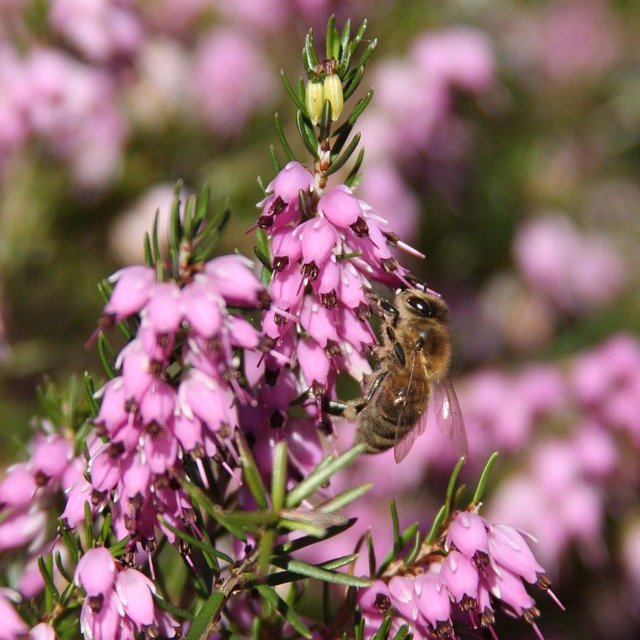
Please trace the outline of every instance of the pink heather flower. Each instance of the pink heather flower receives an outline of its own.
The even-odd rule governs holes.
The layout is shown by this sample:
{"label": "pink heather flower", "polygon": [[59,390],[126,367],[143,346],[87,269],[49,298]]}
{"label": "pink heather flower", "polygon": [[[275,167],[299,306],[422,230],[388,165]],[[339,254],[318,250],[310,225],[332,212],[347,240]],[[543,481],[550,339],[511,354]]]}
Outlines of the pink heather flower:
{"label": "pink heather flower", "polygon": [[76,568],[74,579],[75,583],[83,588],[89,598],[96,598],[100,596],[104,597],[106,593],[110,591],[114,585],[117,574],[116,562],[110,552],[105,547],[97,547],[87,551],[80,559]]}
{"label": "pink heather flower", "polygon": [[134,629],[138,631],[160,627],[164,636],[174,638],[177,624],[169,615],[156,609],[152,595],[156,591],[152,582],[136,569],[130,568],[122,570],[112,557],[109,551],[101,546],[87,551],[79,560],[74,579],[77,585],[83,588],[87,596],[83,604],[80,618],[81,630],[85,637],[98,639],[134,637]]}
{"label": "pink heather flower", "polygon": [[451,605],[449,595],[441,578],[435,573],[430,572],[419,574],[414,581],[415,597],[421,618],[439,635],[447,632],[440,629],[446,630],[451,628],[450,618],[451,612]]}
{"label": "pink heather flower", "polygon": [[20,617],[11,603],[12,600],[16,600],[19,596],[14,592],[9,589],[4,588],[0,588],[0,620],[2,620],[2,628],[0,637],[4,640],[13,640],[28,634],[28,628],[26,624]]}
{"label": "pink heather flower", "polygon": [[507,569],[532,584],[538,580],[538,574],[544,574],[544,569],[535,559],[529,547],[521,534],[511,525],[497,524],[491,526],[488,533],[489,547],[489,555],[496,564]]}
{"label": "pink heather flower", "polygon": [[40,623],[31,629],[29,633],[30,640],[56,640],[56,634],[54,628],[48,624],[44,623]]}
{"label": "pink heather flower", "polygon": [[267,61],[263,53],[255,43],[239,32],[231,29],[216,29],[209,34],[205,41],[201,43],[196,53],[195,70],[193,74],[193,90],[196,96],[196,105],[201,111],[204,118],[211,127],[222,135],[232,135],[239,131],[253,111],[264,108],[270,103],[272,91],[271,79],[273,75],[266,69]]}
{"label": "pink heather flower", "polygon": [[359,201],[353,194],[351,190],[344,185],[339,185],[334,188],[324,193],[320,198],[317,204],[318,212],[323,215],[334,225],[339,228],[344,229],[355,223],[363,214]]}
{"label": "pink heather flower", "polygon": [[531,620],[537,616],[537,611],[535,608],[535,601],[527,592],[520,577],[508,570],[502,568],[498,571],[494,570],[490,567],[485,568],[484,577],[491,593],[494,597],[509,605],[517,616],[523,616],[527,619]]}
{"label": "pink heather flower", "polygon": [[135,12],[128,6],[106,0],[95,0],[89,4],[79,0],[52,0],[49,18],[53,27],[65,36],[68,41],[90,60],[96,62],[106,62],[115,57],[130,56],[136,52],[142,39],[142,26]]}
{"label": "pink heather flower", "polygon": [[617,250],[605,237],[580,233],[568,217],[561,215],[547,215],[534,218],[520,228],[514,243],[515,258],[523,278],[534,288],[546,296],[561,310],[580,312],[605,304],[615,297],[624,284],[624,272],[622,260]]}
{"label": "pink heather flower", "polygon": [[115,316],[116,322],[139,312],[146,304],[156,282],[156,273],[153,268],[141,265],[136,265],[123,268],[108,279],[116,283],[108,303],[105,305],[104,313]]}
{"label": "pink heather flower", "polygon": [[479,551],[480,554],[489,554],[489,548],[487,530],[488,524],[485,519],[473,512],[462,511],[457,514],[450,526],[446,541],[446,547],[449,548],[453,545],[462,553],[469,558],[473,559]]}
{"label": "pink heather flower", "polygon": [[290,161],[267,186],[267,192],[273,192],[272,199],[280,199],[286,204],[292,202],[297,203],[298,196],[299,192],[309,193],[313,190],[314,184],[313,174],[305,166],[298,162],[294,161]]}
{"label": "pink heather flower", "polygon": [[439,574],[453,600],[459,603],[463,609],[474,609],[476,604],[478,595],[478,586],[479,576],[477,566],[470,558],[455,550],[451,550],[447,555],[443,563]]}
{"label": "pink heather flower", "polygon": [[37,487],[33,471],[27,463],[20,463],[10,467],[7,471],[7,475],[0,485],[0,509],[4,509],[7,507],[22,507],[30,504],[35,494]]}
{"label": "pink heather flower", "polygon": [[407,576],[393,576],[388,584],[388,592],[392,605],[397,612],[406,619],[415,623],[418,619],[420,611],[418,604],[415,597],[415,578]]}
{"label": "pink heather flower", "polygon": [[204,272],[205,276],[201,281],[206,283],[213,291],[223,298],[226,304],[234,306],[252,307],[264,305],[268,300],[265,296],[264,286],[258,279],[253,271],[253,263],[244,257],[236,255],[228,255],[215,258],[205,264]]}
{"label": "pink heather flower", "polygon": [[493,85],[495,74],[495,64],[491,42],[488,35],[479,30],[467,27],[453,27],[437,33],[430,33],[417,40],[412,46],[412,57],[417,63],[425,78],[431,78],[432,82],[454,87],[476,93],[486,92]]}

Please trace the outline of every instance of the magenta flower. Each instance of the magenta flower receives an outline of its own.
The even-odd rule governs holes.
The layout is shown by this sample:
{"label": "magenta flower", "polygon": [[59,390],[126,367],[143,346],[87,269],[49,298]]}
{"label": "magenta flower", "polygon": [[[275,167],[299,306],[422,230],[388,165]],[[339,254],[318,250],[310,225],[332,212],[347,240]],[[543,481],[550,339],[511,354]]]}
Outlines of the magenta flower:
{"label": "magenta flower", "polygon": [[159,629],[165,637],[175,637],[178,626],[172,617],[156,607],[152,597],[155,592],[154,584],[145,576],[135,569],[129,568],[123,570],[106,548],[97,547],[87,551],[80,559],[77,566],[74,579],[77,585],[83,588],[86,594],[80,617],[81,631],[86,638],[97,640],[111,638],[133,638],[135,631],[158,635]]}
{"label": "magenta flower", "polygon": [[26,624],[20,617],[11,603],[11,601],[19,598],[18,594],[6,588],[0,588],[0,620],[2,620],[2,638],[9,640],[13,640],[19,637],[24,637],[28,632],[28,628]]}

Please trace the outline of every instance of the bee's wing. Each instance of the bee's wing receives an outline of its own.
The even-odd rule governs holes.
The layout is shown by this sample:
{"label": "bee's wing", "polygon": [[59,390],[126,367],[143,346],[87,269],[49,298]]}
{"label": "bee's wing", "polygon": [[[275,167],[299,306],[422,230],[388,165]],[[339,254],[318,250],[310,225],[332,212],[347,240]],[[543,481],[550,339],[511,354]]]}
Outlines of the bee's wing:
{"label": "bee's wing", "polygon": [[454,451],[458,457],[466,456],[468,451],[466,432],[462,414],[458,400],[450,378],[447,376],[436,385],[434,392],[434,406],[436,413],[436,420],[447,436],[451,440]]}
{"label": "bee's wing", "polygon": [[396,428],[394,443],[394,456],[396,463],[400,463],[407,455],[411,449],[416,437],[424,432],[426,428],[428,411],[426,409],[431,386],[426,381],[422,375],[416,374],[418,367],[424,367],[422,360],[423,356],[421,352],[413,354],[411,365],[411,369],[408,383],[405,391],[403,407],[400,410],[398,418],[398,425],[404,424],[404,416],[408,398],[417,398],[418,406],[424,407],[424,410],[413,427],[403,433],[400,428]]}

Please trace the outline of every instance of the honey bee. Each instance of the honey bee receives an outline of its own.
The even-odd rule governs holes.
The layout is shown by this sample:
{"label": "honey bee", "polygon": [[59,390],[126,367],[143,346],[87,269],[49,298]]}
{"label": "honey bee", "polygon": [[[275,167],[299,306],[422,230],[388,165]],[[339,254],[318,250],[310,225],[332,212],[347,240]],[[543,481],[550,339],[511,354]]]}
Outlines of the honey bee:
{"label": "honey bee", "polygon": [[392,304],[384,300],[374,302],[375,311],[382,316],[382,344],[373,351],[378,363],[366,386],[363,398],[346,403],[333,402],[331,413],[338,414],[347,419],[359,421],[354,442],[367,444],[366,453],[379,453],[393,447],[396,463],[402,461],[410,451],[416,437],[425,431],[428,405],[432,403],[436,410],[436,419],[452,442],[456,454],[460,456],[467,453],[467,440],[460,407],[448,374],[451,352],[448,306],[439,296],[417,289],[409,289],[398,292]]}

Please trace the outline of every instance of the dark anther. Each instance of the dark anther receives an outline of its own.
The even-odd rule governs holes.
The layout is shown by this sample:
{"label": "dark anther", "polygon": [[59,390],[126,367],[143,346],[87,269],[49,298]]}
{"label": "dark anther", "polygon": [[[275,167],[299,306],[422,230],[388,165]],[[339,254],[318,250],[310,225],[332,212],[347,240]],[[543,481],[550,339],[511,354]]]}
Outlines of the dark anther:
{"label": "dark anther", "polygon": [[392,246],[397,246],[398,241],[399,239],[398,235],[392,232],[383,232],[383,233],[387,240],[387,243]]}
{"label": "dark anther", "polygon": [[275,340],[269,336],[263,335],[260,339],[258,346],[258,350],[264,353],[271,351],[275,346]]}
{"label": "dark anther", "polygon": [[100,612],[102,608],[104,598],[103,594],[99,594],[94,596],[89,596],[89,606],[92,612],[96,614]]}
{"label": "dark anther", "polygon": [[271,415],[269,419],[270,427],[273,429],[277,429],[282,428],[284,423],[284,419],[283,415],[279,410],[275,410]]}
{"label": "dark anther", "polygon": [[126,412],[129,413],[133,413],[137,412],[138,408],[137,401],[133,398],[126,400],[124,406]]}
{"label": "dark anther", "polygon": [[334,357],[339,357],[343,355],[342,349],[340,347],[334,340],[328,339],[326,345],[324,349],[326,356],[330,359]]}
{"label": "dark anther", "polygon": [[379,610],[385,612],[390,608],[392,604],[390,598],[385,594],[381,593],[377,593],[376,597],[374,601],[374,607]]}
{"label": "dark anther", "polygon": [[271,369],[267,367],[265,371],[265,381],[267,385],[273,387],[277,382],[280,373],[280,369]]}
{"label": "dark anther", "polygon": [[272,226],[274,221],[273,216],[269,215],[262,215],[258,218],[257,225],[260,228],[268,228]]}
{"label": "dark anther", "polygon": [[364,237],[368,236],[369,231],[368,226],[366,222],[362,217],[358,217],[354,223],[349,226],[355,232],[358,237]]}
{"label": "dark anther", "polygon": [[395,258],[391,257],[389,258],[385,258],[381,259],[381,265],[384,271],[388,273],[392,273],[397,269],[399,265],[398,261]]}
{"label": "dark anther", "polygon": [[319,274],[319,269],[317,265],[313,262],[307,263],[302,265],[301,269],[301,273],[304,278],[308,278],[310,283],[316,280]]}
{"label": "dark anther", "polygon": [[363,302],[361,302],[354,310],[356,316],[359,320],[363,322],[367,320],[371,315],[371,309],[369,305]]}
{"label": "dark anther", "polygon": [[256,437],[254,433],[250,431],[245,434],[245,438],[248,445],[252,449],[256,442]]}
{"label": "dark anther", "polygon": [[258,300],[260,308],[265,309],[269,309],[271,305],[271,298],[267,291],[263,290],[258,293]]}
{"label": "dark anther", "polygon": [[150,374],[154,377],[159,378],[161,377],[163,370],[163,362],[154,359],[150,361],[148,369]]}
{"label": "dark anther", "polygon": [[98,491],[93,488],[91,495],[91,502],[92,506],[98,506],[104,502],[106,495],[106,491]]}
{"label": "dark anther", "polygon": [[321,294],[321,299],[323,304],[327,309],[331,309],[337,305],[337,293],[335,289],[332,289],[330,292]]}
{"label": "dark anther", "polygon": [[157,440],[161,436],[163,432],[163,427],[159,423],[154,420],[149,423],[146,428],[146,432],[153,440]]}
{"label": "dark anther", "polygon": [[38,470],[34,475],[34,480],[37,487],[45,487],[48,482],[50,477],[41,470]]}
{"label": "dark anther", "polygon": [[286,203],[285,203],[280,196],[277,196],[271,204],[269,208],[269,212],[276,216],[280,214],[284,209],[286,207]]}
{"label": "dark anther", "polygon": [[289,256],[278,256],[274,257],[272,266],[275,271],[283,271],[285,267],[289,264]]}
{"label": "dark anther", "polygon": [[123,442],[112,442],[108,448],[108,455],[113,458],[117,458],[124,452],[125,448]]}
{"label": "dark anther", "polygon": [[323,397],[326,392],[326,385],[322,384],[315,380],[314,380],[311,386],[311,392],[314,397],[319,398]]}

